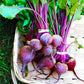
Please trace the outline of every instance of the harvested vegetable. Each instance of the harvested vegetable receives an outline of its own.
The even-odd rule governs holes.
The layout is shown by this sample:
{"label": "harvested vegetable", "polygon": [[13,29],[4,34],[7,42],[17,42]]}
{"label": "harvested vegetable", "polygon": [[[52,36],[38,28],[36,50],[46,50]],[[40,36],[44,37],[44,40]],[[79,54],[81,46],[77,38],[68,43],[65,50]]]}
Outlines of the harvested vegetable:
{"label": "harvested vegetable", "polygon": [[68,62],[67,63],[69,72],[70,71],[72,71],[77,78],[78,79],[84,82],[84,80],[78,77],[74,69],[76,65],[76,60],[74,58],[70,58]]}
{"label": "harvested vegetable", "polygon": [[20,49],[19,53],[19,57],[22,63],[22,75],[24,79],[24,72],[26,71],[24,71],[27,64],[27,63],[31,62],[34,58],[35,54],[34,50],[31,50],[33,49],[29,46],[24,46]]}
{"label": "harvested vegetable", "polygon": [[28,72],[29,73],[35,71],[39,69],[41,69],[45,70],[53,68],[55,64],[50,57],[44,57],[43,60],[42,58],[38,64],[37,68],[33,70]]}
{"label": "harvested vegetable", "polygon": [[32,39],[30,42],[30,46],[36,51],[41,50],[42,46],[41,42],[39,41],[41,40],[36,39]]}
{"label": "harvested vegetable", "polygon": [[45,33],[41,35],[40,40],[43,45],[48,45],[52,43],[52,37],[49,33]]}
{"label": "harvested vegetable", "polygon": [[68,71],[68,66],[66,64],[58,62],[56,65],[55,70],[58,74],[58,78],[56,82],[55,82],[56,84],[59,80],[61,75],[62,74]]}
{"label": "harvested vegetable", "polygon": [[52,55],[53,51],[52,46],[50,45],[46,46],[44,46],[41,51],[42,51],[42,53],[46,56]]}
{"label": "harvested vegetable", "polygon": [[[50,70],[50,72],[46,78],[47,78],[54,72],[58,73],[58,78],[56,82],[54,83],[56,83],[59,81],[61,74],[66,73],[68,69],[68,71],[72,71],[77,78],[78,79],[84,82],[84,80],[80,79],[77,75],[74,69],[75,69],[76,63],[75,59],[69,56],[67,52],[67,50],[70,46],[72,43],[69,45],[67,45],[68,33],[69,35],[70,28],[73,21],[73,20],[80,19],[80,14],[82,9],[84,5],[84,1],[82,0],[74,0],[76,1],[70,0],[27,0],[21,0],[23,1],[18,0],[13,3],[4,2],[6,1],[4,0],[0,3],[1,4],[0,9],[1,10],[0,13],[3,17],[10,19],[17,18],[18,21],[17,24],[18,29],[17,27],[18,32],[19,32],[25,35],[26,40],[30,41],[31,42],[27,45],[22,47],[19,52],[19,55],[18,55],[22,63],[22,74],[23,78],[25,78],[24,75],[25,71],[25,67],[29,62],[33,62],[33,60],[35,65],[36,63],[35,69],[26,73],[29,73],[34,71],[45,70]],[[47,73],[43,74],[44,75]]]}
{"label": "harvested vegetable", "polygon": [[61,45],[63,40],[61,36],[57,35],[53,35],[52,45],[55,47],[57,47]]}

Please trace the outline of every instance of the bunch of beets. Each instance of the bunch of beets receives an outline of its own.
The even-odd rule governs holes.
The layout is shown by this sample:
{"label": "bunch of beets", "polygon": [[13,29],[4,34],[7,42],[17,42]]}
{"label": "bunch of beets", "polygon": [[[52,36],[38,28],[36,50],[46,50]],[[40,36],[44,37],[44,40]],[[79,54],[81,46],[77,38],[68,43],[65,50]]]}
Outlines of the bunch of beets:
{"label": "bunch of beets", "polygon": [[[84,82],[84,80],[80,79],[77,75],[74,69],[76,64],[76,62],[74,58],[69,56],[69,55],[65,53],[66,54],[62,55],[60,51],[60,54],[56,53],[59,51],[59,46],[63,45],[63,40],[61,36],[59,35],[53,35],[53,36],[48,32],[49,33],[45,33],[41,34],[40,38],[38,39],[34,39],[30,40],[30,43],[29,44],[22,47],[19,52],[19,57],[22,63],[22,75],[24,79],[24,73],[29,73],[35,71],[36,71],[42,74],[46,75],[46,73],[44,73],[43,70],[50,70],[51,72],[48,74],[47,75],[47,77],[43,79],[49,78],[48,77],[54,72],[58,73],[58,78],[56,82],[54,83],[57,83],[59,81],[61,74],[66,73],[68,71],[72,71],[75,75],[77,78],[78,79]],[[34,65],[34,67],[35,69],[31,71],[26,72],[25,69],[26,65],[30,62],[34,63],[33,62],[37,64],[36,69]],[[65,58],[65,60],[64,58],[65,62],[63,62],[63,57]],[[41,70],[43,71],[41,72],[37,71],[40,70]]]}

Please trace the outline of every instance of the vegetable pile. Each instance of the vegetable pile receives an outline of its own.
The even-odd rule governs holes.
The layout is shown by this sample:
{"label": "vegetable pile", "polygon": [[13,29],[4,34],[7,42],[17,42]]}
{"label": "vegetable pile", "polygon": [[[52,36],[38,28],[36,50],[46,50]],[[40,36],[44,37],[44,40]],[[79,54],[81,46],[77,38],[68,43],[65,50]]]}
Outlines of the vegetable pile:
{"label": "vegetable pile", "polygon": [[[10,19],[17,18],[18,22],[17,23],[17,28],[18,32],[23,34],[23,36],[24,34],[27,42],[28,40],[28,44],[24,45],[20,50],[18,56],[22,63],[22,77],[25,78],[25,74],[27,73],[31,73],[35,71],[36,71],[41,74],[47,75],[46,78],[42,78],[45,79],[46,79],[54,72],[58,73],[58,78],[55,83],[56,83],[59,81],[61,74],[63,74],[67,72],[68,71],[72,71],[77,78],[78,79],[84,82],[84,80],[80,79],[77,75],[74,69],[76,65],[76,62],[74,58],[70,56],[67,52],[67,50],[70,46],[72,43],[68,45],[66,45],[67,43],[67,39],[70,29],[71,25],[73,20],[80,19],[80,17],[81,11],[84,5],[84,0],[46,0],[12,0],[12,3],[11,3],[7,0],[3,0],[2,2],[1,0],[0,13],[1,15],[6,18]],[[35,69],[27,72],[25,69],[26,65],[30,62],[31,62]],[[44,70],[50,70],[50,73],[48,74],[44,73]],[[36,64],[36,69],[34,65],[34,64]]]}

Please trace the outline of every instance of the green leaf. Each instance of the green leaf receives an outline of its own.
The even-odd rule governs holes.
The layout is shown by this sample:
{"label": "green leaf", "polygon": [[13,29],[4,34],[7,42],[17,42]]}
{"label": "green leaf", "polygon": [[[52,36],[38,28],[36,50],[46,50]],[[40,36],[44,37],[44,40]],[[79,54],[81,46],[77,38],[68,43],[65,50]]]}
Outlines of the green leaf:
{"label": "green leaf", "polygon": [[69,7],[67,5],[67,17],[69,15],[70,11]]}
{"label": "green leaf", "polygon": [[10,6],[14,4],[15,4],[15,0],[4,0],[4,4],[5,2],[6,6]]}
{"label": "green leaf", "polygon": [[81,19],[81,15],[82,9],[80,5],[79,7],[76,11],[75,15],[74,20],[80,20]]}
{"label": "green leaf", "polygon": [[27,0],[16,0],[16,2],[24,4],[28,3],[25,1]]}
{"label": "green leaf", "polygon": [[61,9],[65,9],[66,7],[66,0],[58,0],[59,6]]}
{"label": "green leaf", "polygon": [[78,0],[68,0],[70,1],[72,5],[78,2]]}
{"label": "green leaf", "polygon": [[18,13],[24,9],[19,9],[6,7],[4,6],[0,6],[0,14],[4,17],[10,19],[11,19],[15,18]]}
{"label": "green leaf", "polygon": [[42,4],[42,5],[48,2],[46,1],[48,0],[40,0]]}
{"label": "green leaf", "polygon": [[30,20],[24,20],[23,26],[29,25],[28,24]]}
{"label": "green leaf", "polygon": [[[31,28],[32,21],[31,20],[27,21],[27,24],[26,21],[24,22],[19,21],[17,24],[18,27],[17,27],[17,30],[19,33],[22,33],[22,34],[28,34]],[[22,25],[25,25],[25,26]],[[25,27],[25,26],[27,26]]]}
{"label": "green leaf", "polygon": [[78,8],[76,11],[75,15],[74,20],[80,20],[81,18],[81,16],[82,10],[84,6],[84,0],[80,0]]}
{"label": "green leaf", "polygon": [[80,43],[79,45],[77,38],[75,38],[75,42],[78,46],[78,49],[83,48],[84,48]]}
{"label": "green leaf", "polygon": [[68,0],[68,5],[71,6],[71,2]]}
{"label": "green leaf", "polygon": [[81,44],[78,44],[78,49],[83,48],[84,48]]}
{"label": "green leaf", "polygon": [[69,14],[74,15],[76,11],[78,8],[79,3],[77,2],[76,1],[75,5],[73,5],[71,9],[71,13]]}
{"label": "green leaf", "polygon": [[84,7],[84,0],[80,0],[80,5]]}
{"label": "green leaf", "polygon": [[36,11],[37,3],[40,1],[38,0],[30,0],[30,1],[33,5]]}
{"label": "green leaf", "polygon": [[53,0],[49,2],[49,7],[52,7],[54,10],[54,0]]}

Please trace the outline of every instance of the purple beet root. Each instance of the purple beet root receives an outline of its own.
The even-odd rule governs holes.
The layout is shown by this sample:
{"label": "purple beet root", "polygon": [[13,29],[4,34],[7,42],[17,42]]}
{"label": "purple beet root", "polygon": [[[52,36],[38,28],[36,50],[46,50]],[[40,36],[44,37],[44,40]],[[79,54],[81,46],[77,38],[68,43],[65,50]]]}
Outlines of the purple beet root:
{"label": "purple beet root", "polygon": [[53,58],[47,57],[45,57],[42,59],[41,60],[38,64],[37,68],[33,70],[28,72],[29,73],[35,71],[39,69],[41,69],[45,70],[53,68],[55,64],[52,59]]}
{"label": "purple beet root", "polygon": [[52,69],[50,68],[54,67],[55,63],[53,62],[52,58],[48,57],[44,57],[40,62],[38,66],[42,67],[42,69]]}
{"label": "purple beet root", "polygon": [[57,35],[53,35],[52,45],[55,47],[56,47],[60,46],[63,40],[61,36]]}
{"label": "purple beet root", "polygon": [[71,57],[71,59],[67,62],[68,68],[68,70],[73,72],[77,79],[83,81],[84,83],[84,80],[78,77],[74,69],[76,65],[76,60],[75,59]]}
{"label": "purple beet root", "polygon": [[39,39],[32,39],[30,42],[30,46],[36,51],[40,50],[42,47],[42,45]]}
{"label": "purple beet root", "polygon": [[66,72],[68,70],[68,66],[66,64],[58,62],[56,65],[55,70],[58,74],[62,74]]}
{"label": "purple beet root", "polygon": [[61,74],[65,73],[68,69],[68,66],[66,64],[58,62],[56,65],[55,70],[58,74],[58,78],[56,82],[54,83],[57,83],[59,81]]}
{"label": "purple beet root", "polygon": [[41,51],[42,51],[42,52],[46,57],[48,55],[52,55],[53,51],[52,46],[50,45],[46,46],[44,46]]}
{"label": "purple beet root", "polygon": [[45,33],[41,35],[40,40],[43,45],[48,45],[52,43],[52,38],[51,34],[47,33]]}
{"label": "purple beet root", "polygon": [[67,62],[68,68],[69,71],[73,71],[76,65],[76,62],[74,58],[72,58]]}
{"label": "purple beet root", "polygon": [[26,71],[24,71],[27,63],[31,62],[34,58],[35,57],[35,53],[30,46],[24,46],[20,49],[19,53],[19,57],[22,63],[22,75],[24,79],[24,72]]}

